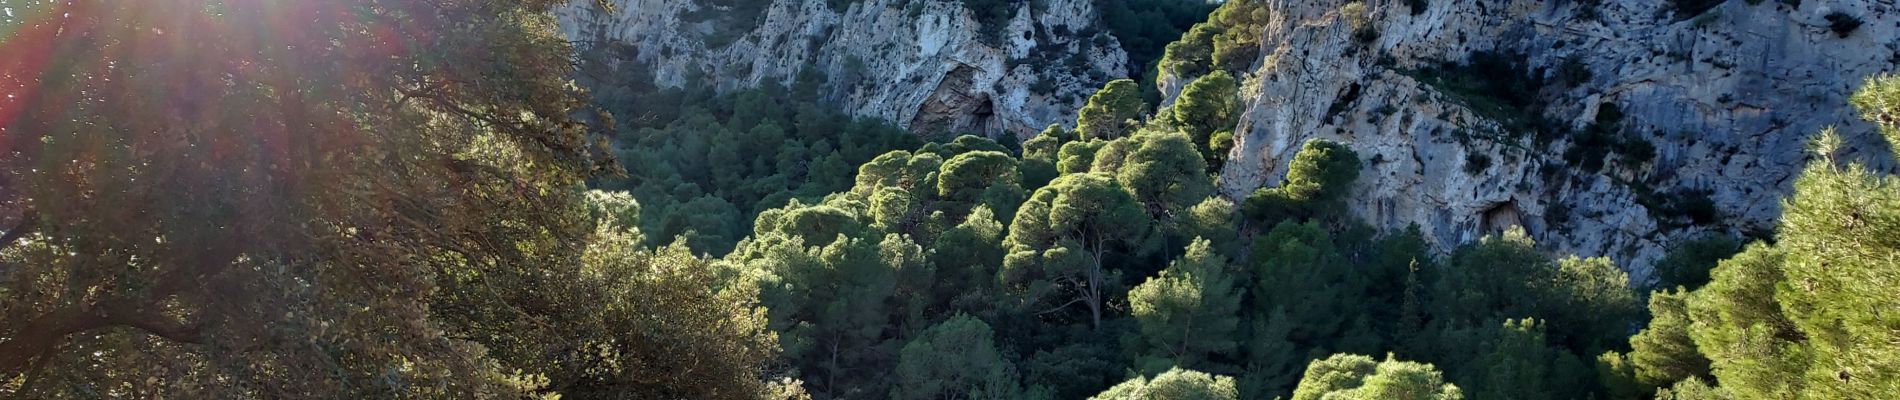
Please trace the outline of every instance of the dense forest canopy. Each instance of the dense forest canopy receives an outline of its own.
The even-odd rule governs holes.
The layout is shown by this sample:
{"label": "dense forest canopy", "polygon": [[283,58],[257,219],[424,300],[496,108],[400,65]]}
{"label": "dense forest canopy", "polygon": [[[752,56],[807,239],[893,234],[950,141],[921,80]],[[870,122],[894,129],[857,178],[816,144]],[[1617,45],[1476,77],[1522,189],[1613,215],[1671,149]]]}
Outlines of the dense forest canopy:
{"label": "dense forest canopy", "polygon": [[[1418,227],[1382,231],[1355,219],[1343,199],[1366,165],[1353,142],[1301,142],[1282,179],[1236,199],[1214,192],[1230,150],[1266,6],[1251,0],[1225,1],[1165,47],[1153,69],[1191,78],[1173,103],[1158,107],[1133,79],[1110,81],[1064,123],[1018,142],[975,136],[918,138],[887,122],[853,118],[816,101],[824,76],[810,71],[781,84],[727,92],[652,86],[638,64],[589,61],[554,32],[549,1],[173,1],[147,4],[75,0],[7,5],[0,32],[0,321],[0,398],[1289,399],[1719,399],[1886,398],[1900,392],[1900,297],[1900,178],[1839,157],[1841,137],[1819,131],[1773,240],[1747,243],[1720,235],[1688,242],[1659,261],[1655,280],[1633,283],[1616,260],[1549,253],[1518,228],[1449,249],[1432,249]],[[1865,81],[1851,104],[1900,148],[1900,77]],[[1100,0],[1106,17],[1150,13],[1175,22],[1207,4]]]}

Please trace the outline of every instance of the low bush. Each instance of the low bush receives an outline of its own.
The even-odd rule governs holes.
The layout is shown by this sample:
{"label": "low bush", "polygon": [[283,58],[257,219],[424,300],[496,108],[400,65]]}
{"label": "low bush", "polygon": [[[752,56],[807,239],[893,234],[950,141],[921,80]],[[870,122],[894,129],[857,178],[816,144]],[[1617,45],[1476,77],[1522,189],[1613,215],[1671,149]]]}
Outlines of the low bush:
{"label": "low bush", "polygon": [[1677,20],[1681,20],[1686,19],[1700,15],[1727,1],[1728,0],[1670,0],[1670,6]]}
{"label": "low bush", "polygon": [[1836,11],[1824,16],[1829,23],[1829,27],[1838,37],[1843,38],[1849,37],[1853,31],[1865,23],[1859,18],[1841,11]]}

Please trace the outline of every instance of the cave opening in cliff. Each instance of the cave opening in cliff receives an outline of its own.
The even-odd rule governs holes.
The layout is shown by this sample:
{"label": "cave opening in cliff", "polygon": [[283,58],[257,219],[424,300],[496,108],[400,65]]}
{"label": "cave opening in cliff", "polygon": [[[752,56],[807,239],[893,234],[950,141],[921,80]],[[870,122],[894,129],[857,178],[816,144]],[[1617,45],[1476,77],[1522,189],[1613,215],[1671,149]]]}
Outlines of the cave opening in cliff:
{"label": "cave opening in cliff", "polygon": [[1481,231],[1486,235],[1502,233],[1514,227],[1522,227],[1522,220],[1520,212],[1514,201],[1505,201],[1489,207],[1481,215]]}
{"label": "cave opening in cliff", "polygon": [[987,137],[997,137],[1001,132],[1001,127],[995,117],[994,104],[994,100],[986,96],[981,96],[976,102],[976,106],[971,113],[969,129],[975,133]]}

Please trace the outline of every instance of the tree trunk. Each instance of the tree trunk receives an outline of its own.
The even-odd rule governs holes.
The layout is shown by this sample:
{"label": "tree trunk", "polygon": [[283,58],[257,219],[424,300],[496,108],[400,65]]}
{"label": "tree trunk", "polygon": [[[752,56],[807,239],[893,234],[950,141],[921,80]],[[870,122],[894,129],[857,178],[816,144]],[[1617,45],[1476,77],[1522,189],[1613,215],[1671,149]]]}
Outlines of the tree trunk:
{"label": "tree trunk", "polygon": [[22,373],[34,365],[33,360],[54,354],[67,336],[108,327],[121,326],[136,328],[150,334],[181,343],[197,343],[203,341],[197,326],[184,323],[158,312],[141,307],[112,306],[88,307],[81,305],[70,305],[39,316],[21,326],[18,330],[18,335],[0,343],[0,376],[10,376]]}
{"label": "tree trunk", "polygon": [[1093,257],[1087,280],[1089,288],[1086,293],[1092,316],[1092,328],[1099,330],[1102,318],[1101,314],[1104,280],[1102,276],[1103,262],[1103,241],[1098,233],[1092,251]]}

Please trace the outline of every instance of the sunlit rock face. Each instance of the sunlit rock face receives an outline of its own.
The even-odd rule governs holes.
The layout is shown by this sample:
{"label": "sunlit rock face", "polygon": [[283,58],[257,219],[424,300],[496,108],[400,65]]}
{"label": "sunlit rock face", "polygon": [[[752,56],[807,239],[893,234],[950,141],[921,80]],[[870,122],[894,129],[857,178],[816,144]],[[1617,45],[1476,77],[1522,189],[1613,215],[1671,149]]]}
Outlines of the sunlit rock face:
{"label": "sunlit rock face", "polygon": [[[1366,22],[1377,36],[1355,35],[1356,27],[1340,13],[1344,0],[1267,0],[1272,12],[1259,62],[1242,95],[1247,107],[1236,133],[1238,143],[1221,178],[1222,193],[1238,199],[1263,186],[1277,185],[1301,142],[1318,137],[1346,142],[1360,153],[1366,165],[1350,199],[1355,215],[1388,230],[1418,223],[1441,249],[1475,240],[1487,233],[1519,224],[1550,250],[1613,257],[1640,280],[1670,245],[1711,232],[1761,236],[1772,229],[1793,180],[1810,158],[1804,147],[1807,137],[1835,125],[1850,143],[1844,156],[1892,169],[1875,129],[1857,118],[1845,98],[1868,76],[1897,70],[1900,20],[1891,2],[1856,0],[1785,2],[1773,0],[1723,2],[1696,16],[1673,12],[1672,2],[1655,0],[1521,0],[1366,1]],[[1549,81],[1531,96],[1545,103],[1536,112],[1554,122],[1540,141],[1536,129],[1514,128],[1472,95],[1434,82],[1421,71],[1483,51],[1517,54],[1534,76]],[[1844,37],[1831,27],[1829,16],[1839,13],[1865,22]],[[1162,77],[1162,90],[1173,94],[1189,77]],[[1593,129],[1617,140],[1609,145],[1579,133]],[[1604,166],[1594,171],[1582,166],[1594,158]]]}
{"label": "sunlit rock face", "polygon": [[[855,115],[891,120],[920,134],[982,133],[997,138],[1007,131],[1025,138],[1052,123],[1073,124],[1074,114],[1088,94],[1125,69],[1126,57],[1115,38],[1094,26],[1098,18],[1090,0],[1055,0],[1023,3],[1009,20],[985,26],[958,1],[872,0],[854,2],[837,11],[825,0],[613,0],[612,11],[602,10],[594,0],[577,0],[555,12],[564,33],[581,47],[615,43],[631,49],[623,55],[651,65],[656,82],[668,86],[688,85],[692,76],[703,73],[703,82],[724,90],[753,87],[766,82],[790,83],[801,69],[810,67],[832,78],[821,93],[825,101]],[[752,15],[732,7],[732,3],[769,3]]]}

